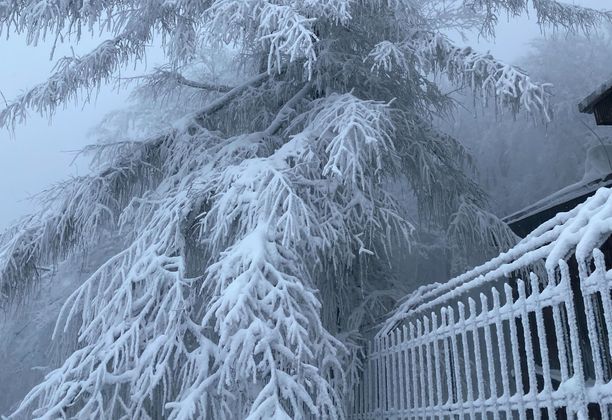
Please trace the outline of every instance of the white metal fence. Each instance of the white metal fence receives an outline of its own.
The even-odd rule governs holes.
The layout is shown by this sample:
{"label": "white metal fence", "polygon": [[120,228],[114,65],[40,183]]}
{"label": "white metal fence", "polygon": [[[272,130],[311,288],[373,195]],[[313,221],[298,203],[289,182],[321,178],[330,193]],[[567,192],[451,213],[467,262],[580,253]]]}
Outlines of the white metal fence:
{"label": "white metal fence", "polygon": [[[504,255],[471,273],[472,280],[461,279],[428,292],[398,318],[370,342],[362,378],[356,391],[350,419],[469,419],[612,418],[612,300],[611,239],[599,249],[592,245],[585,257],[576,258],[575,251],[579,244],[556,243],[566,239],[554,222],[531,235],[524,249]],[[556,258],[559,245],[571,250],[569,255],[553,264],[546,257]],[[561,224],[567,226],[575,212],[564,216]]]}

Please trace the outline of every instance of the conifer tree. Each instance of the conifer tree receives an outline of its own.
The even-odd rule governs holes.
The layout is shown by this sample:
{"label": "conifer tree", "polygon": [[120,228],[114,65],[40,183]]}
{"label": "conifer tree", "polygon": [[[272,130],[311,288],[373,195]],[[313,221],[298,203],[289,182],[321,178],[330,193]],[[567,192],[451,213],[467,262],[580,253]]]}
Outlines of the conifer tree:
{"label": "conifer tree", "polygon": [[[468,154],[455,139],[436,130],[431,123],[433,116],[449,112],[453,104],[434,81],[439,74],[503,110],[529,112],[549,120],[549,86],[533,82],[523,71],[470,48],[455,45],[446,34],[451,30],[474,29],[490,35],[500,12],[517,15],[533,7],[541,24],[583,31],[612,18],[612,14],[547,0],[384,1],[336,0],[236,0],[117,1],[4,0],[0,2],[0,32],[25,33],[29,44],[50,37],[78,42],[84,32],[104,28],[113,36],[84,56],[61,58],[49,79],[15,99],[0,114],[0,124],[8,127],[25,120],[28,109],[50,117],[59,106],[89,99],[102,84],[112,81],[122,67],[143,59],[147,45],[160,36],[169,63],[146,78],[149,89],[196,90],[201,100],[198,109],[177,119],[171,127],[137,140],[118,139],[96,147],[96,166],[89,175],[68,181],[44,194],[45,210],[29,217],[3,235],[0,250],[0,289],[6,305],[26,295],[40,265],[95,246],[102,234],[121,235],[126,246],[106,262],[68,298],[57,322],[56,339],[76,324],[78,347],[26,396],[14,417],[31,412],[38,418],[115,418],[226,419],[343,418],[358,364],[359,342],[355,333],[364,321],[363,303],[389,286],[387,258],[396,247],[410,244],[413,229],[385,184],[391,178],[402,179],[414,192],[422,221],[448,227],[450,239],[482,225],[481,237],[502,238],[503,229],[484,211],[484,196],[463,169]],[[222,44],[234,47],[237,65],[244,66],[244,80],[234,85],[217,84],[196,71],[188,75],[181,71],[196,62],[202,47]]]}

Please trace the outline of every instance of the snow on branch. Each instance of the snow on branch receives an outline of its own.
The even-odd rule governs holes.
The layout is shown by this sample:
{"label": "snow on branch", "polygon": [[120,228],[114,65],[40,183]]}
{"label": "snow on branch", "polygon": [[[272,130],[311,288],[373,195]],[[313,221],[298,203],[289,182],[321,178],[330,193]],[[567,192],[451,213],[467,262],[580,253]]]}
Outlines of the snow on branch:
{"label": "snow on branch", "polygon": [[37,45],[39,41],[44,40],[49,35],[54,37],[62,33],[64,29],[76,30],[77,40],[80,38],[82,29],[85,25],[91,32],[96,23],[100,23],[100,19],[110,7],[118,2],[106,0],[83,2],[73,2],[54,0],[29,0],[25,1],[5,0],[0,3],[0,33],[6,30],[9,35],[12,27],[17,33],[26,32],[28,44]]}
{"label": "snow on branch", "polygon": [[[219,349],[225,360],[219,364],[220,385],[229,393],[238,390],[253,395],[247,418],[251,419],[286,418],[301,418],[307,413],[319,417],[338,418],[341,395],[334,382],[341,384],[342,370],[337,360],[344,348],[322,326],[319,315],[321,305],[313,290],[306,285],[304,273],[297,269],[301,264],[297,255],[292,255],[291,248],[283,247],[275,241],[275,229],[262,220],[250,233],[223,252],[219,261],[209,267],[207,282],[218,286],[203,323],[215,320],[215,330],[219,335]],[[264,386],[253,392],[246,386],[254,378],[264,378]]]}
{"label": "snow on branch", "polygon": [[258,33],[259,39],[269,48],[268,59],[268,66],[269,72],[273,67],[280,68],[282,61],[282,55],[288,56],[290,62],[303,58],[306,60],[305,67],[309,76],[311,75],[313,66],[317,58],[314,45],[317,39],[312,28],[313,19],[302,16],[289,6],[268,3],[264,6]]}
{"label": "snow on branch", "polygon": [[580,30],[587,33],[593,28],[602,24],[612,22],[612,10],[608,11],[602,11],[577,5],[569,4],[553,0],[533,0],[533,5],[537,13],[538,23],[545,25],[560,26],[569,30]]}
{"label": "snow on branch", "polygon": [[322,172],[323,176],[336,176],[346,183],[360,184],[362,189],[366,188],[365,183],[367,179],[380,173],[383,169],[385,157],[390,158],[394,152],[394,146],[391,139],[394,131],[394,127],[392,122],[390,104],[368,100],[362,100],[350,94],[339,95],[333,94],[313,105],[314,110],[309,123],[316,131],[317,135],[325,141],[325,153],[329,156]]}
{"label": "snow on branch", "polygon": [[[61,311],[54,335],[74,324],[78,326],[79,348],[25,397],[17,414],[38,406],[33,414],[43,417],[63,417],[71,409],[77,417],[96,418],[118,413],[128,418],[146,418],[152,410],[167,411],[168,418],[196,418],[211,410],[222,413],[221,398],[207,398],[216,391],[211,383],[216,375],[210,371],[217,347],[192,318],[199,288],[192,285],[196,280],[186,275],[185,248],[189,210],[198,206],[200,198],[188,193],[195,176],[193,171],[207,164],[208,159],[203,159],[203,152],[220,139],[204,131],[195,133],[189,129],[167,138],[166,147],[154,147],[164,181],[150,186],[141,197],[133,197],[120,211],[119,232],[135,232],[126,236],[129,246],[107,261],[68,298]],[[186,398],[193,386],[197,388],[197,399],[179,406],[170,404],[167,408],[160,404]],[[166,395],[162,400],[155,398],[159,393]]]}
{"label": "snow on branch", "polygon": [[496,216],[482,209],[482,206],[476,204],[468,197],[462,195],[457,210],[452,214],[447,233],[451,247],[453,251],[453,272],[458,273],[468,268],[467,258],[475,252],[485,249],[492,250],[496,253],[509,249],[518,243],[520,238],[514,234],[510,228]]}
{"label": "snow on branch", "polygon": [[371,71],[382,72],[398,77],[405,77],[413,72],[415,67],[424,74],[435,73],[444,75],[453,83],[461,88],[467,88],[479,94],[486,103],[489,97],[493,97],[497,106],[511,108],[514,113],[522,108],[535,114],[539,114],[548,122],[551,118],[549,84],[534,83],[529,76],[519,68],[501,62],[488,53],[479,53],[468,47],[463,48],[455,45],[443,34],[435,32],[416,31],[406,41],[399,43],[384,41],[377,43],[364,60],[371,62]]}
{"label": "snow on branch", "polygon": [[389,41],[383,41],[375,45],[374,49],[369,54],[364,61],[371,60],[373,63],[370,71],[376,72],[382,70],[388,73],[397,68],[402,69],[407,68],[406,58],[401,47]]}
{"label": "snow on branch", "polygon": [[19,224],[0,236],[0,303],[3,307],[28,290],[37,273],[36,268],[38,264],[64,257],[74,250],[84,248],[98,237],[99,229],[116,223],[121,213],[134,197],[140,196],[159,182],[165,174],[175,174],[180,171],[186,157],[193,153],[193,142],[176,141],[177,138],[186,139],[198,138],[202,135],[201,126],[208,116],[220,110],[251,86],[256,86],[269,77],[265,72],[251,78],[210,103],[196,114],[190,116],[172,130],[141,142],[120,142],[104,147],[97,147],[95,160],[100,166],[95,174],[70,180],[55,187],[40,196],[40,201],[46,211],[25,219]]}
{"label": "snow on branch", "polygon": [[535,9],[537,16],[539,25],[548,25],[554,27],[559,27],[571,31],[582,31],[586,34],[598,26],[608,22],[612,22],[612,11],[598,10],[554,0],[515,0],[511,1],[501,0],[466,0],[465,5],[469,8],[478,11],[485,10],[484,28],[490,33],[494,33],[494,27],[498,20],[498,12],[505,11],[514,16],[529,12],[531,6]]}
{"label": "snow on branch", "polygon": [[201,35],[197,29],[209,6],[209,2],[178,1],[155,4],[132,2],[124,3],[104,0],[87,2],[43,1],[32,1],[20,2],[8,0],[0,3],[0,33],[5,27],[9,33],[13,25],[16,32],[26,31],[28,43],[35,43],[49,35],[55,37],[56,44],[74,35],[79,42],[84,25],[92,33],[96,24],[103,29],[113,33],[113,38],[105,41],[82,57],[66,57],[59,59],[53,73],[48,80],[21,95],[0,113],[0,126],[11,126],[24,120],[28,109],[50,117],[58,107],[76,99],[91,100],[91,95],[103,84],[109,82],[121,67],[133,61],[143,60],[146,48],[155,33],[161,35],[166,54],[174,65],[192,60],[196,49],[200,45]]}
{"label": "snow on branch", "polygon": [[105,41],[92,51],[82,57],[64,57],[58,61],[54,74],[45,82],[31,89],[17,98],[0,112],[0,126],[13,127],[16,123],[23,122],[26,118],[27,110],[31,109],[42,115],[51,117],[57,108],[72,100],[76,100],[81,93],[88,102],[93,94],[104,83],[108,82],[116,71],[135,57],[142,58],[146,42],[151,35],[148,33],[136,38],[132,33]]}
{"label": "snow on branch", "polygon": [[[291,62],[301,59],[305,60],[304,66],[310,76],[313,66],[317,58],[315,50],[315,45],[317,38],[313,30],[314,18],[308,18],[301,14],[293,4],[278,4],[264,0],[243,1],[239,0],[216,0],[211,9],[212,20],[211,25],[213,35],[216,29],[225,35],[220,38],[227,42],[237,42],[244,37],[256,40],[262,44],[267,51],[268,72],[279,71],[285,60]],[[234,28],[228,33],[227,28]]]}
{"label": "snow on branch", "polygon": [[[24,399],[16,415],[32,406],[38,406],[33,415],[45,418],[65,416],[68,410],[72,410],[77,417],[100,418],[112,413],[130,418],[147,418],[152,409],[163,411],[164,407],[154,397],[159,391],[166,396],[165,401],[171,401],[201,377],[211,380],[215,377],[209,371],[216,347],[190,318],[190,310],[193,303],[191,280],[187,277],[184,256],[184,241],[181,231],[182,215],[191,201],[182,189],[169,189],[165,186],[167,198],[159,202],[138,238],[126,249],[106,262],[80,287],[69,297],[62,309],[54,335],[58,333],[61,326],[77,322],[80,346],[61,366],[47,375],[46,380],[32,390]],[[206,412],[202,407],[215,407],[217,399],[209,399],[209,394],[215,391],[209,387],[199,387],[198,401],[192,401],[191,407]],[[188,407],[174,407],[168,414],[168,418],[179,418]],[[191,351],[190,339],[198,343],[197,351]]]}
{"label": "snow on branch", "polygon": [[75,249],[85,249],[96,242],[101,229],[110,227],[117,222],[121,212],[134,196],[140,195],[159,180],[159,146],[148,143],[137,143],[124,148],[124,153],[121,158],[103,168],[98,174],[73,179],[60,184],[40,195],[39,199],[44,209],[43,213],[25,218],[20,224],[4,233],[0,238],[0,290],[4,296],[0,298],[0,304],[10,303],[15,295],[26,291],[36,275],[36,264],[53,262],[68,255]]}
{"label": "snow on branch", "polygon": [[460,87],[469,88],[482,96],[485,101],[488,96],[494,96],[497,106],[508,106],[515,112],[522,108],[530,112],[539,114],[547,121],[551,120],[549,84],[541,84],[533,82],[527,74],[518,68],[504,63],[496,59],[490,53],[479,53],[468,47],[462,48],[455,45],[443,34],[437,33],[418,32],[405,44],[413,53],[415,58],[425,72],[438,72],[447,76],[450,81]]}

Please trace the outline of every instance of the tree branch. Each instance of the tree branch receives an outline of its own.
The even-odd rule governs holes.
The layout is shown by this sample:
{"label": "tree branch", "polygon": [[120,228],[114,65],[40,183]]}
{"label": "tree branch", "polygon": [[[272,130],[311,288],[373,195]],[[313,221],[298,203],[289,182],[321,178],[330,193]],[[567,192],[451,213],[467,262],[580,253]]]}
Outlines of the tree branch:
{"label": "tree branch", "polygon": [[204,82],[200,82],[192,80],[187,79],[181,74],[177,72],[163,70],[158,73],[176,81],[178,84],[193,88],[211,91],[227,93],[233,89],[233,87],[225,85],[220,85]]}

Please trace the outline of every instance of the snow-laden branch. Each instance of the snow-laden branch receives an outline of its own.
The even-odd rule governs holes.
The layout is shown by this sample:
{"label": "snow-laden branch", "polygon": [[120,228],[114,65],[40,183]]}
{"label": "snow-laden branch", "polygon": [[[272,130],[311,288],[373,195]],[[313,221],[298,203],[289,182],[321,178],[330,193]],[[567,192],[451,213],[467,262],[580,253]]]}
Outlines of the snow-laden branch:
{"label": "snow-laden branch", "polygon": [[535,9],[538,20],[538,24],[561,28],[572,31],[582,31],[587,33],[601,24],[612,22],[612,11],[600,10],[553,0],[516,0],[512,1],[500,0],[465,0],[466,7],[485,12],[484,27],[487,31],[493,33],[495,25],[498,21],[498,13],[507,12],[514,17],[529,12],[530,6]]}
{"label": "snow-laden branch", "polygon": [[[191,280],[186,277],[181,222],[183,213],[190,200],[181,189],[162,188],[169,196],[153,209],[144,226],[148,228],[129,247],[106,262],[80,287],[69,297],[60,314],[58,327],[76,322],[79,327],[78,338],[81,345],[59,368],[49,373],[44,381],[26,396],[17,414],[35,404],[42,408],[34,411],[34,415],[46,418],[65,416],[70,406],[75,407],[77,417],[100,418],[112,414],[135,418],[147,417],[153,408],[163,411],[162,401],[151,399],[158,392],[163,392],[171,402],[175,390],[189,387],[196,377],[202,376],[210,381],[215,377],[208,372],[216,347],[190,319],[192,299]],[[199,405],[214,406],[217,400],[209,400],[210,386],[199,389],[198,401]],[[195,340],[198,346],[197,352],[192,350],[189,340]],[[168,418],[179,418],[176,410],[172,410]]]}
{"label": "snow-laden branch", "polygon": [[[252,0],[248,1],[234,0],[216,0],[211,9],[211,26],[213,34],[218,31],[223,34],[222,39],[226,42],[237,42],[244,36],[249,37],[262,44],[267,51],[267,67],[269,72],[278,71],[286,61],[304,60],[304,66],[309,76],[317,58],[315,48],[317,37],[313,30],[314,18],[305,17],[293,3],[279,4],[265,0]],[[223,28],[232,28],[231,32],[225,32]]]}
{"label": "snow-laden branch", "polygon": [[99,46],[83,57],[64,57],[58,61],[54,74],[45,82],[29,90],[18,97],[0,112],[0,126],[12,127],[17,123],[24,122],[29,109],[46,116],[51,117],[58,107],[78,98],[82,95],[82,99],[89,101],[91,97],[102,84],[108,82],[118,69],[136,57],[138,59],[143,57],[146,43],[152,34],[144,33],[137,37],[132,34],[122,35],[103,42]]}
{"label": "snow-laden branch", "polygon": [[[415,33],[407,40],[399,45],[386,41],[378,43],[368,58],[373,61],[372,68],[377,69],[391,70],[392,66],[406,66],[406,56],[410,57],[424,73],[433,72],[443,74],[453,83],[462,88],[467,88],[478,94],[486,101],[488,97],[493,97],[497,105],[509,107],[515,112],[522,108],[530,112],[540,114],[547,121],[551,120],[549,84],[534,83],[529,76],[519,68],[501,62],[488,53],[479,53],[468,47],[463,48],[455,45],[444,34],[419,31]],[[400,67],[399,71],[408,70]]]}
{"label": "snow-laden branch", "polygon": [[394,131],[389,104],[372,101],[360,100],[352,95],[331,95],[314,106],[314,111],[310,118],[309,124],[316,129],[317,136],[325,141],[325,152],[329,157],[323,168],[322,176],[336,176],[344,182],[359,185],[362,189],[366,188],[366,180],[383,170],[383,162],[385,155],[391,163],[394,152],[394,146],[391,140]]}
{"label": "snow-laden branch", "polygon": [[[180,2],[153,5],[131,4],[103,0],[83,3],[55,1],[0,2],[0,25],[6,25],[8,31],[13,24],[17,31],[27,31],[28,43],[35,43],[49,35],[60,39],[66,36],[62,32],[69,21],[67,31],[76,30],[76,40],[80,39],[82,26],[86,21],[90,31],[97,22],[115,35],[81,57],[64,57],[58,60],[52,75],[47,80],[22,94],[0,112],[0,126],[11,126],[25,121],[28,109],[51,118],[58,107],[76,100],[89,101],[102,85],[111,81],[120,69],[130,63],[143,60],[146,48],[160,25],[167,54],[177,63],[176,56],[182,56],[184,62],[189,56],[186,50],[194,50],[197,42],[193,19],[186,18],[184,14],[192,13],[204,14],[207,2]],[[102,22],[103,14],[107,21]]]}
{"label": "snow-laden branch", "polygon": [[389,41],[383,41],[375,45],[374,49],[370,52],[364,61],[371,61],[372,63],[371,71],[375,72],[382,71],[389,73],[395,69],[406,69],[408,65],[406,58],[401,46]]}
{"label": "snow-laden branch", "polygon": [[55,261],[67,255],[75,249],[83,249],[97,240],[99,229],[116,223],[120,214],[133,198],[141,195],[160,181],[165,173],[175,173],[181,165],[181,156],[173,146],[173,140],[185,131],[199,132],[207,117],[223,108],[248,88],[257,85],[269,77],[266,72],[251,78],[210,103],[197,113],[188,117],[174,129],[141,142],[119,143],[102,148],[96,159],[101,162],[101,167],[96,174],[73,179],[54,187],[40,197],[45,211],[25,219],[0,237],[0,303],[6,304],[27,291],[37,273],[37,265]]}
{"label": "snow-laden branch", "polygon": [[75,249],[84,249],[97,242],[101,229],[110,227],[117,222],[120,213],[132,198],[147,190],[159,179],[157,148],[145,143],[132,145],[121,158],[95,175],[77,178],[58,185],[41,196],[41,204],[45,209],[43,213],[25,218],[19,225],[3,234],[0,243],[0,290],[4,296],[0,300],[3,305],[12,301],[15,296],[28,290],[32,280],[36,275],[36,265],[48,262],[54,262],[66,256]]}
{"label": "snow-laden branch", "polygon": [[484,247],[497,253],[510,249],[519,242],[520,238],[514,234],[507,225],[492,214],[484,210],[478,205],[471,201],[469,197],[463,196],[460,200],[459,208],[452,214],[447,233],[450,247],[454,247],[453,252],[453,262],[452,273],[459,273],[468,268],[467,258],[480,250]]}
{"label": "snow-laden branch", "polygon": [[69,2],[57,0],[29,0],[23,1],[5,0],[0,3],[0,33],[6,31],[8,35],[12,29],[17,33],[26,32],[28,44],[37,45],[39,41],[44,40],[49,36],[54,37],[62,35],[67,29],[70,35],[76,35],[77,40],[80,38],[83,28],[93,31],[95,25],[100,24],[103,19],[108,17],[107,13],[109,8],[116,7],[122,8],[118,1],[106,0],[98,0],[87,2]]}
{"label": "snow-laden branch", "polygon": [[573,30],[580,30],[587,32],[596,27],[604,23],[608,23],[612,22],[612,10],[603,11],[553,0],[533,0],[533,5],[537,13],[538,23],[545,25],[560,26],[566,29]]}

